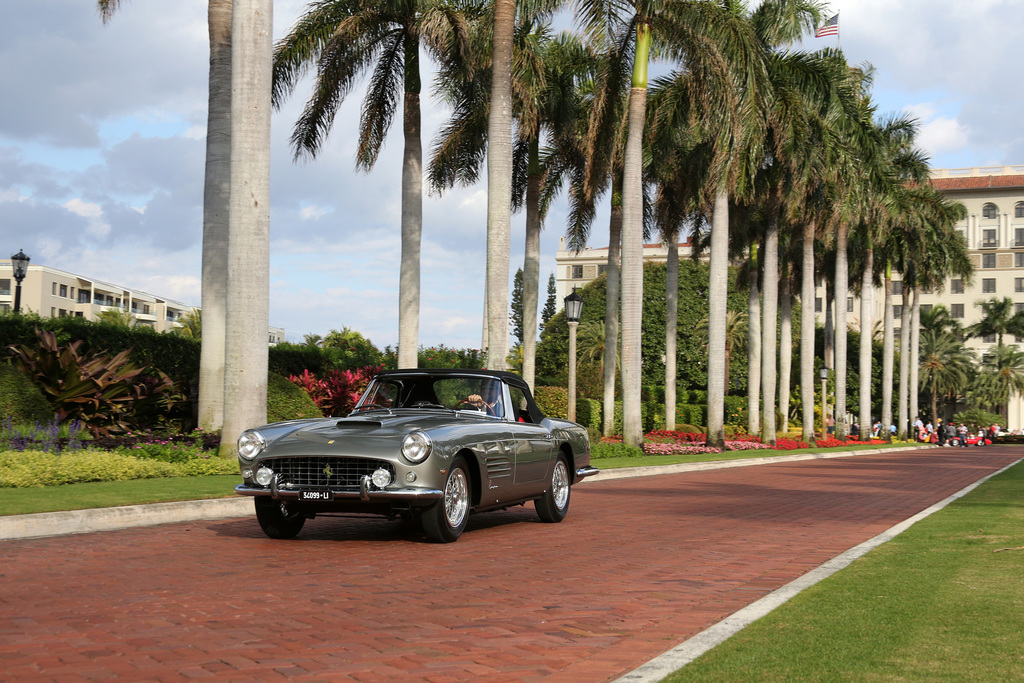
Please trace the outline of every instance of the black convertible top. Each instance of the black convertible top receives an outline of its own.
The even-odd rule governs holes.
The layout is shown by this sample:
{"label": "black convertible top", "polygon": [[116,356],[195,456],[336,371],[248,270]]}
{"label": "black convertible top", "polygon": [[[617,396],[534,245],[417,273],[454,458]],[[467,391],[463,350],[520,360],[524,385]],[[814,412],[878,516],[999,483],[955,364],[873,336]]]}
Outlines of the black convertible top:
{"label": "black convertible top", "polygon": [[377,374],[376,378],[383,378],[414,375],[423,376],[460,376],[487,377],[497,379],[522,390],[527,398],[529,412],[534,423],[538,423],[545,417],[537,406],[529,386],[520,375],[506,371],[480,369],[420,368],[386,370]]}

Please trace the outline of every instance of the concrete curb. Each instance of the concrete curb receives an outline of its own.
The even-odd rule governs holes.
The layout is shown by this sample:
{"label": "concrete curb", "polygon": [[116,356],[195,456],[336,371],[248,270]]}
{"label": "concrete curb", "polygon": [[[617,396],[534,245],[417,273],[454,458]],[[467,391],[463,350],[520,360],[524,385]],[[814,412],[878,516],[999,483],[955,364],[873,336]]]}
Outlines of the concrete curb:
{"label": "concrete curb", "polygon": [[[612,480],[616,479],[710,470],[817,459],[828,459],[870,454],[901,452],[929,448],[934,446],[907,446],[880,450],[863,450],[759,457],[717,461],[709,461],[669,465],[622,468],[611,470],[603,470],[597,474],[587,478],[585,482]],[[595,460],[594,466],[600,467],[600,460]]]}
{"label": "concrete curb", "polygon": [[0,540],[23,539],[103,531],[187,521],[208,520],[246,516],[253,513],[252,499],[239,497],[151,504],[8,516],[0,517]]}
{"label": "concrete curb", "polygon": [[[22,515],[0,516],[0,541],[86,533],[188,521],[209,520],[249,516],[254,513],[250,497],[228,498],[139,505]],[[657,466],[626,468],[603,471],[586,479],[584,483],[617,479],[758,465],[802,460],[847,457],[880,452],[875,449],[829,453],[789,455]],[[885,453],[928,448],[932,446],[910,446],[903,448],[886,449]]]}

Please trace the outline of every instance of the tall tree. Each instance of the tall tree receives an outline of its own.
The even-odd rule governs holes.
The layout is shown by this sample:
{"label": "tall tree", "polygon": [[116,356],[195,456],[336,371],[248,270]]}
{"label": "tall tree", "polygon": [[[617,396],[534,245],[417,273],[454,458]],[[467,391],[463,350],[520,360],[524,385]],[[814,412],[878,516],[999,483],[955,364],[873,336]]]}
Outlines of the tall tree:
{"label": "tall tree", "polygon": [[[204,198],[202,267],[202,314],[205,330],[201,346],[199,385],[199,426],[208,431],[219,431],[224,422],[226,311],[231,135],[231,64],[232,0],[208,0],[208,24],[210,48]],[[108,22],[121,4],[121,0],[97,0],[103,23]]]}
{"label": "tall tree", "polygon": [[464,53],[469,47],[464,15],[448,6],[427,0],[404,3],[352,0],[316,0],[274,49],[273,102],[279,107],[306,73],[315,67],[314,90],[293,130],[291,139],[296,157],[315,157],[325,144],[337,112],[345,98],[367,71],[371,75],[362,108],[356,157],[356,168],[369,171],[374,166],[401,101],[404,149],[402,166],[401,219],[401,261],[399,281],[399,367],[416,367],[420,308],[420,251],[422,228],[422,172],[420,47],[425,46],[431,54]]}
{"label": "tall tree", "polygon": [[228,284],[225,378],[225,410],[221,451],[235,455],[237,438],[246,429],[266,422],[268,359],[267,329],[269,322],[269,183],[272,64],[272,0],[235,0],[233,13],[232,44],[231,188],[230,195],[227,280]]}

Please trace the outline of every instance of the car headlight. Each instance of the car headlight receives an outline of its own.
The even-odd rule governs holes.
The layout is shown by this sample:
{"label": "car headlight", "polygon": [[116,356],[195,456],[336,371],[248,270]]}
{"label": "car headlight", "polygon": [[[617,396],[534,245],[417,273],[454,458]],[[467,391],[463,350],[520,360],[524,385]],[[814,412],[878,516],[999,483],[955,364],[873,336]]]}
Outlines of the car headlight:
{"label": "car headlight", "polygon": [[419,463],[425,460],[430,453],[432,445],[429,437],[424,432],[412,432],[403,439],[402,450],[403,456],[411,462],[415,463]]}
{"label": "car headlight", "polygon": [[265,438],[259,431],[250,429],[243,432],[238,439],[237,446],[238,453],[241,458],[247,460],[252,460],[262,452],[266,447],[266,442]]}

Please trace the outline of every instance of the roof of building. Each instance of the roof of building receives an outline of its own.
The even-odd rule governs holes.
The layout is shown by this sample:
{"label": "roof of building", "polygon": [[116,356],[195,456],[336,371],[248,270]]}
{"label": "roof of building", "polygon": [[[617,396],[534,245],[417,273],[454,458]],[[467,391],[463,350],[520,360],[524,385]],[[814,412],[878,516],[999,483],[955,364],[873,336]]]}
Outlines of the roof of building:
{"label": "roof of building", "polygon": [[995,175],[931,178],[932,186],[941,191],[1024,188],[1024,174],[1016,175]]}

